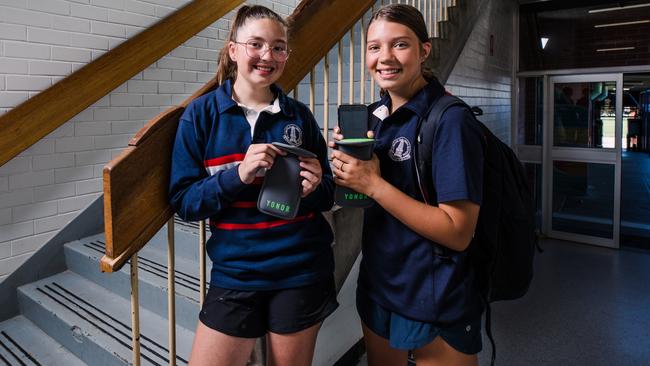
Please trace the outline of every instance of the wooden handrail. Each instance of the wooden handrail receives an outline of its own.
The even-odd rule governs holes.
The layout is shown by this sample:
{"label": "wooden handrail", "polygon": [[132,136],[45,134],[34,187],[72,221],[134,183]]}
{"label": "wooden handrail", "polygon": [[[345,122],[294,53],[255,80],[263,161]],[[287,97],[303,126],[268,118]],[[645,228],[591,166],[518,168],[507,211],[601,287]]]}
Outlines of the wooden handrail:
{"label": "wooden handrail", "polygon": [[[139,251],[173,214],[167,195],[171,163],[171,150],[179,118],[186,105],[195,98],[217,87],[216,79],[212,79],[178,107],[174,107],[158,116],[141,129],[131,141],[128,148],[106,165],[103,172],[104,188],[106,239],[106,254],[101,260],[101,270],[108,272],[118,271],[131,255]],[[354,1],[342,0],[303,0],[290,17],[293,31],[291,41],[292,53],[279,84],[286,90],[292,90],[300,81],[373,4],[373,0]]]}
{"label": "wooden handrail", "polygon": [[219,19],[244,1],[240,0],[194,0],[185,6],[81,68],[57,83],[4,114],[0,116],[0,167],[4,164],[98,100],[165,55],[206,27]]}
{"label": "wooden handrail", "polygon": [[181,107],[174,107],[162,113],[143,128],[145,138],[134,141],[121,154],[106,165],[103,171],[104,195],[104,212],[106,244],[106,254],[101,261],[101,271],[112,272],[120,268],[126,261],[149,241],[153,236],[174,214],[167,200],[170,172],[170,158],[179,118],[185,109]]}

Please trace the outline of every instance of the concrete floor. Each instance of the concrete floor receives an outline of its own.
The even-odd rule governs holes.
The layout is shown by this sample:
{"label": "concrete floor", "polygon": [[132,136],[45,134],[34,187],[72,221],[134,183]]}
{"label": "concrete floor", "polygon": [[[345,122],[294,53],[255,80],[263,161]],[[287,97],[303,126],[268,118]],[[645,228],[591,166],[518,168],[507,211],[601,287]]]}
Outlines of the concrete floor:
{"label": "concrete floor", "polygon": [[[545,251],[536,258],[536,272],[529,293],[522,299],[493,304],[493,316],[492,327],[497,346],[497,365],[554,365],[617,366],[650,365],[650,252],[631,249],[614,250],[554,240],[545,240],[541,243]],[[489,365],[491,348],[484,334],[484,349],[479,356],[481,365]],[[367,366],[365,357],[359,361],[358,366]]]}

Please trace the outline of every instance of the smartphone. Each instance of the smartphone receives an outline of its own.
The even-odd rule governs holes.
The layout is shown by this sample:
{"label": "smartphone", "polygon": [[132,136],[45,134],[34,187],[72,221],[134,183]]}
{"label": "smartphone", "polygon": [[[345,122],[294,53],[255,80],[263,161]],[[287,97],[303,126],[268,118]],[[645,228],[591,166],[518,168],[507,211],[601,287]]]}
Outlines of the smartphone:
{"label": "smartphone", "polygon": [[366,105],[360,104],[343,104],[338,107],[338,125],[345,139],[356,138],[366,138],[368,129],[368,113]]}

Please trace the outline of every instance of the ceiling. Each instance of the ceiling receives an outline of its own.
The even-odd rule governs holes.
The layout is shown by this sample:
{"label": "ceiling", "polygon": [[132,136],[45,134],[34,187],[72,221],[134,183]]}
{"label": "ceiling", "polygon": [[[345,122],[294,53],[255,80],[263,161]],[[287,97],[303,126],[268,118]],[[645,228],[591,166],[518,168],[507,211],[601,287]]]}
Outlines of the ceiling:
{"label": "ceiling", "polygon": [[[639,4],[649,4],[650,0],[633,0],[624,1],[602,0],[517,0],[521,6],[522,12],[531,12],[536,13],[543,18],[553,18],[557,20],[568,19],[578,19],[585,14],[587,9],[611,8]],[[608,23],[620,21],[635,20],[628,18],[633,17],[650,18],[650,7],[634,9],[596,14],[590,16],[594,23]],[[624,76],[624,87],[628,88],[632,91],[636,91],[647,90],[650,86],[650,73],[626,73]]]}

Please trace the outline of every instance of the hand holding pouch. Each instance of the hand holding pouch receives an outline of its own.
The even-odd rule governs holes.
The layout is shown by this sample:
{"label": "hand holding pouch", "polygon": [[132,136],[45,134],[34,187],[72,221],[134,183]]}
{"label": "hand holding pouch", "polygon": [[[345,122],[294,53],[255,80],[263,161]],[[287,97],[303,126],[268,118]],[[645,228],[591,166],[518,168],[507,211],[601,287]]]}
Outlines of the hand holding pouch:
{"label": "hand holding pouch", "polygon": [[283,219],[293,219],[297,214],[300,202],[302,189],[301,182],[299,161],[298,156],[316,158],[315,154],[307,150],[297,147],[277,142],[274,142],[273,145],[287,152],[285,156],[277,155],[272,166],[266,173],[263,184],[258,199],[257,206],[260,212]]}
{"label": "hand holding pouch", "polygon": [[[336,141],[336,148],[345,153],[361,160],[370,160],[372,157],[375,140],[366,138],[358,138],[354,139],[345,139]],[[361,208],[370,207],[374,202],[373,200],[364,194],[359,193],[349,188],[337,185],[335,188],[335,201],[339,206],[346,207],[354,207]]]}

